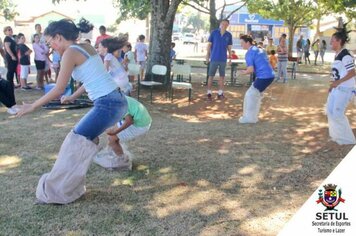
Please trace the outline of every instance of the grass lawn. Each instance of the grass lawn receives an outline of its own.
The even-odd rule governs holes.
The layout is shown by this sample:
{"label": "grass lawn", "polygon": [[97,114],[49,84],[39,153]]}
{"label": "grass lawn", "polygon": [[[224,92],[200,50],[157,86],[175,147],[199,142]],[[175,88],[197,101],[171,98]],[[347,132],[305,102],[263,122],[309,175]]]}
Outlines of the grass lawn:
{"label": "grass lawn", "polygon": [[[273,83],[264,95],[259,123],[252,125],[238,125],[238,118],[241,114],[243,97],[247,87],[226,87],[226,101],[206,102],[205,97],[205,88],[198,83],[194,84],[193,100],[189,105],[185,91],[175,93],[176,98],[173,103],[156,94],[153,106],[144,95],[143,100],[154,120],[151,129],[145,137],[128,143],[128,148],[135,155],[133,172],[107,171],[94,164],[89,169],[86,182],[87,192],[82,198],[69,205],[33,205],[38,178],[44,173],[50,171],[64,137],[88,109],[70,110],[41,110],[19,119],[7,114],[4,107],[0,107],[0,235],[275,235],[350,150],[352,146],[339,146],[328,141],[327,124],[323,109],[327,94],[328,75],[317,75],[299,74],[298,79],[285,83]],[[42,94],[37,91],[15,91],[18,102],[35,100]],[[355,108],[350,107],[347,112],[351,125],[356,123]],[[101,135],[101,145],[105,145],[106,137]]]}

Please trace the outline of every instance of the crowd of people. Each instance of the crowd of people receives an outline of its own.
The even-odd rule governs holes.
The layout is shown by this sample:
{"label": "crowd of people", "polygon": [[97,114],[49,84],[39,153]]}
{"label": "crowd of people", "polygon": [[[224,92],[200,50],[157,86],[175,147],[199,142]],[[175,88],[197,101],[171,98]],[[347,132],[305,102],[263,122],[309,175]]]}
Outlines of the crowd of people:
{"label": "crowd of people", "polygon": [[[129,96],[132,88],[130,84],[135,79],[128,77],[127,69],[129,64],[134,63],[139,65],[143,76],[148,49],[143,34],[138,37],[134,53],[128,39],[128,35],[113,37],[107,34],[104,26],[100,27],[100,35],[97,39],[94,47],[87,41],[82,43],[78,41],[79,34],[90,32],[94,26],[84,19],[77,24],[70,20],[64,19],[49,24],[42,34],[40,26],[36,25],[36,32],[33,36],[33,45],[34,57],[37,70],[37,88],[42,89],[44,85],[44,77],[48,69],[46,65],[48,61],[56,65],[53,69],[58,68],[55,85],[51,90],[31,104],[16,105],[13,80],[20,61],[20,71],[21,87],[28,91],[29,56],[33,51],[25,45],[25,38],[23,34],[18,33],[18,43],[14,39],[11,27],[5,27],[4,54],[8,71],[6,80],[0,77],[0,101],[8,108],[8,112],[21,117],[38,109],[52,100],[61,97],[61,103],[70,103],[86,92],[94,106],[75,126],[67,135],[61,147],[56,161],[51,171],[40,178],[36,192],[38,203],[44,204],[53,203],[66,204],[74,201],[85,193],[85,176],[92,161],[105,168],[115,169],[132,169],[132,164],[123,147],[122,142],[136,138],[148,132],[152,123],[152,119],[147,109],[139,102]],[[252,75],[255,79],[245,94],[243,104],[243,113],[239,120],[241,124],[258,122],[259,114],[263,92],[276,80],[287,81],[286,66],[288,55],[286,44],[286,34],[280,36],[278,47],[273,44],[273,40],[269,39],[264,43],[256,43],[250,35],[240,35],[240,42],[245,51],[246,68],[241,74]],[[335,60],[332,65],[333,81],[330,85],[327,103],[327,114],[329,125],[329,133],[332,140],[339,144],[356,144],[356,140],[345,113],[347,106],[355,92],[355,67],[353,58],[344,46],[349,40],[345,26],[332,35],[330,48],[336,52]],[[208,101],[212,101],[212,80],[219,69],[219,88],[216,99],[225,99],[224,88],[225,68],[236,56],[232,49],[232,34],[228,32],[229,20],[221,20],[220,27],[212,32],[208,40],[206,59],[209,65],[209,74],[207,94]],[[71,77],[82,85],[70,96],[62,96]],[[108,136],[108,148],[98,152],[98,136],[105,132]],[[171,49],[171,58],[175,56],[173,43]],[[305,45],[297,42],[306,54]],[[279,73],[275,79],[275,67]],[[49,60],[50,53],[54,56]]]}
{"label": "crowd of people", "polygon": [[[5,35],[4,44],[0,38],[0,53],[3,58],[4,64],[7,70],[6,79],[11,85],[13,89],[20,88],[25,91],[36,90],[44,90],[46,84],[56,83],[59,74],[61,63],[61,54],[45,42],[45,38],[40,24],[36,24],[34,35],[32,33],[30,45],[26,41],[26,36],[22,33],[14,34],[11,26],[6,26],[3,31]],[[120,88],[126,94],[130,94],[134,80],[134,76],[129,76],[129,80],[126,72],[129,64],[139,64],[141,68],[141,75],[143,79],[148,47],[145,43],[145,36],[140,34],[133,52],[131,44],[127,42],[128,38],[128,33],[119,37],[112,37],[106,33],[106,26],[100,26],[99,29],[100,34],[96,39],[94,46],[99,54],[102,58],[106,69],[114,77]],[[27,82],[30,73],[31,55],[36,68],[36,87],[31,86],[32,83]],[[18,108],[16,104],[8,108],[8,114],[15,114]],[[84,42],[91,44],[90,39],[84,39]],[[52,79],[52,70],[54,73],[54,79]],[[7,102],[3,104],[11,104]],[[8,86],[3,87],[8,89]]]}
{"label": "crowd of people", "polygon": [[310,51],[313,51],[314,55],[314,65],[317,65],[318,57],[320,57],[322,65],[323,63],[324,65],[324,58],[327,48],[327,44],[325,40],[323,39],[324,40],[316,39],[311,45],[311,41],[308,39],[304,39],[303,35],[301,35],[296,44],[298,59],[298,63],[301,64],[303,63],[303,59],[304,57],[305,64],[311,64],[309,56],[310,56]]}

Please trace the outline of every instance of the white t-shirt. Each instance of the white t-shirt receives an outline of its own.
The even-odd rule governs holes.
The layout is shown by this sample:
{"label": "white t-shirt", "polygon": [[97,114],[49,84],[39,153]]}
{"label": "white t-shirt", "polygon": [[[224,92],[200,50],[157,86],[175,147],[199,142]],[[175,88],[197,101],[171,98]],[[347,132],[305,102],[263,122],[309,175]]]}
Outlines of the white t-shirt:
{"label": "white t-shirt", "polygon": [[125,53],[125,56],[128,60],[128,64],[135,64],[135,62],[134,53],[131,51],[129,51]]}
{"label": "white t-shirt", "polygon": [[104,58],[104,61],[109,61],[109,72],[118,86],[119,86],[122,91],[127,91],[129,86],[128,74],[127,73],[120,62],[118,60],[113,54],[109,53],[107,53]]}
{"label": "white t-shirt", "polygon": [[135,46],[135,49],[137,58],[137,62],[145,61],[146,59],[146,53],[148,49],[147,45],[142,42],[138,42]]}
{"label": "white t-shirt", "polygon": [[[343,49],[335,56],[335,60],[332,64],[332,79],[335,81],[341,79],[346,76],[347,72],[355,68],[354,60],[352,56],[350,54],[347,49]],[[339,86],[346,87],[355,87],[355,77],[354,77],[340,84]]]}

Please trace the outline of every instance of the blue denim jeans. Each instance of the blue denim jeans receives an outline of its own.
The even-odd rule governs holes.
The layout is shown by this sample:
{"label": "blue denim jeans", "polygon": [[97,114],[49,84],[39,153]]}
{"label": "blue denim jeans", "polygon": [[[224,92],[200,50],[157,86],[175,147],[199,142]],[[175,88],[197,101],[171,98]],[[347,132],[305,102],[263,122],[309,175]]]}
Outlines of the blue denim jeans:
{"label": "blue denim jeans", "polygon": [[126,98],[124,94],[118,90],[114,90],[114,91],[104,96],[99,98],[94,101],[94,106],[79,122],[73,129],[74,133],[84,136],[89,140],[93,140],[101,134],[108,128],[112,126],[120,120],[127,112],[128,107]]}

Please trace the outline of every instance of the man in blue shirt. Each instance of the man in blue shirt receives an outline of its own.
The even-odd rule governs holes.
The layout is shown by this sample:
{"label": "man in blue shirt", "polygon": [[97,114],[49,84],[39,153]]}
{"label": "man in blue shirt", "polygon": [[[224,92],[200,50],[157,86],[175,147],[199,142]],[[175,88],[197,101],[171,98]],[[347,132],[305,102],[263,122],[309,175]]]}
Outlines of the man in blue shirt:
{"label": "man in blue shirt", "polygon": [[207,96],[209,101],[213,100],[212,99],[212,93],[211,89],[213,80],[217,70],[219,67],[219,73],[220,77],[219,80],[219,84],[218,99],[224,99],[223,88],[224,90],[224,84],[225,72],[227,57],[227,50],[229,54],[229,64],[231,64],[232,34],[227,31],[229,24],[229,20],[225,19],[221,21],[219,29],[212,31],[208,40],[206,60],[208,62],[210,61],[209,65],[209,69],[208,76],[209,74],[208,83]]}
{"label": "man in blue shirt", "polygon": [[262,92],[273,82],[274,78],[274,72],[269,62],[267,55],[264,50],[252,45],[253,40],[251,36],[246,35],[242,35],[240,38],[241,45],[243,48],[248,50],[245,56],[247,69],[240,74],[248,74],[255,73],[256,79],[251,86],[247,91],[244,98],[243,111],[243,116],[239,120],[240,123],[258,123],[258,114],[259,114],[262,96]]}

